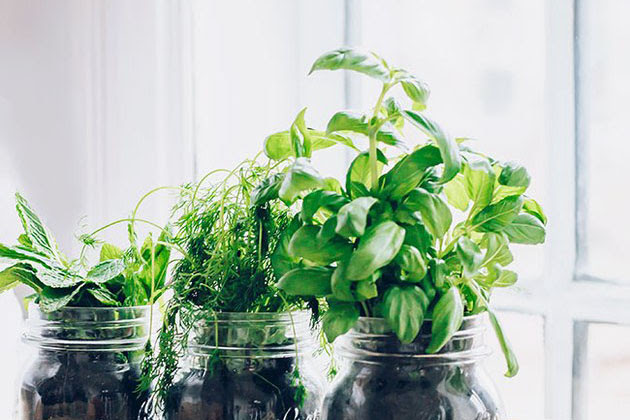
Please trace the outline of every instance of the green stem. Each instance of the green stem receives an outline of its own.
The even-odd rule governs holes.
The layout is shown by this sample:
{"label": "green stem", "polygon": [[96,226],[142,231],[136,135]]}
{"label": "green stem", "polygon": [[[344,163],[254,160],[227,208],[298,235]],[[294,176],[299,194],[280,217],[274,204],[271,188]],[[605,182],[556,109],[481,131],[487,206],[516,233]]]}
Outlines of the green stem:
{"label": "green stem", "polygon": [[388,83],[384,83],[381,92],[374,108],[374,111],[369,123],[368,133],[369,141],[369,162],[371,178],[371,186],[373,191],[378,190],[378,171],[377,148],[377,139],[376,137],[380,126],[378,122],[374,123],[374,120],[377,118],[385,96],[390,86]]}

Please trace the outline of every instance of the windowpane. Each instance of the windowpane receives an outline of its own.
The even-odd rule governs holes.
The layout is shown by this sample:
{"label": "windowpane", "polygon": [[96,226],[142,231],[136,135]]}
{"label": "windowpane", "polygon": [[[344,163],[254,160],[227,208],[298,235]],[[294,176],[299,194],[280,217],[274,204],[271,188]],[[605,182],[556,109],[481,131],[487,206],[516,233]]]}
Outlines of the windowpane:
{"label": "windowpane", "polygon": [[624,174],[630,152],[630,129],[627,118],[630,108],[630,52],[628,45],[630,34],[627,17],[630,13],[630,3],[616,0],[581,0],[577,2],[578,90],[578,133],[580,157],[579,177],[581,192],[580,208],[582,233],[580,240],[581,271],[599,278],[630,281],[624,263],[630,255],[627,238],[630,233],[630,224],[618,222],[624,219],[623,210],[630,207],[630,196],[627,192],[627,178]]}
{"label": "windowpane", "polygon": [[511,343],[518,358],[520,369],[518,375],[512,378],[505,378],[506,365],[500,347],[493,330],[489,328],[486,333],[487,341],[493,352],[491,356],[486,360],[486,366],[502,396],[507,410],[508,418],[519,419],[544,419],[544,337],[543,339],[544,321],[540,316],[511,312],[502,312],[498,314],[505,332]]}
{"label": "windowpane", "polygon": [[[371,0],[362,2],[362,44],[372,49],[397,66],[405,68],[425,80],[433,90],[427,111],[453,135],[477,139],[473,146],[503,160],[517,160],[526,166],[532,174],[533,183],[530,193],[545,204],[547,171],[549,157],[545,135],[544,99],[545,51],[545,4],[544,0],[526,1],[490,1],[486,0],[437,2],[412,0],[389,2]],[[525,278],[540,277],[543,272],[544,247],[517,247],[516,270]],[[364,106],[371,107],[377,95],[377,83],[367,79],[363,85]]]}
{"label": "windowpane", "polygon": [[582,361],[576,373],[575,381],[580,381],[576,384],[579,391],[574,402],[576,420],[596,420],[618,418],[623,417],[621,413],[630,413],[630,389],[627,385],[627,380],[630,376],[630,327],[610,324],[591,323],[587,327],[587,337],[585,341],[585,347],[582,351]]}

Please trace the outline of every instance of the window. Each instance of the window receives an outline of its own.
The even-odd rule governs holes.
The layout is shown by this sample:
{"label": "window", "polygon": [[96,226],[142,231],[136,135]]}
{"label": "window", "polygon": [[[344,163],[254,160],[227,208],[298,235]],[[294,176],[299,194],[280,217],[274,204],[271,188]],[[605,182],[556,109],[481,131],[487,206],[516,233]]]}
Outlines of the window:
{"label": "window", "polygon": [[[330,71],[306,77],[311,61],[322,52],[343,44],[363,45],[421,76],[433,88],[428,110],[453,134],[476,138],[478,147],[497,157],[522,161],[532,173],[532,189],[547,211],[550,220],[545,247],[518,247],[516,269],[521,275],[518,289],[496,294],[495,300],[523,367],[517,379],[504,379],[499,352],[486,362],[507,403],[510,418],[591,420],[613,417],[627,406],[628,394],[617,378],[630,376],[628,332],[630,325],[630,280],[622,264],[630,254],[626,239],[630,231],[623,212],[630,204],[624,171],[630,147],[627,119],[630,97],[629,3],[617,0],[399,0],[391,3],[377,0],[268,1],[84,2],[65,0],[52,8],[41,2],[10,0],[0,4],[0,56],[6,64],[0,68],[0,129],[3,153],[0,159],[4,179],[16,180],[1,187],[2,216],[15,221],[10,191],[24,188],[38,207],[51,208],[50,225],[63,233],[62,244],[70,243],[78,218],[88,212],[91,224],[125,215],[148,185],[177,183],[219,167],[229,167],[258,151],[266,134],[286,129],[295,114],[306,105],[309,124],[323,126],[331,109],[371,106],[373,83],[365,78]],[[350,156],[333,149],[317,159],[324,172],[341,176]],[[3,305],[3,337],[19,336],[15,304]],[[3,348],[0,369],[15,373],[17,349]],[[0,417],[9,418],[13,394],[1,392]],[[158,199],[145,209],[155,217],[166,213],[166,202]],[[3,240],[15,234],[2,227]],[[65,204],[56,197],[69,197]]]}

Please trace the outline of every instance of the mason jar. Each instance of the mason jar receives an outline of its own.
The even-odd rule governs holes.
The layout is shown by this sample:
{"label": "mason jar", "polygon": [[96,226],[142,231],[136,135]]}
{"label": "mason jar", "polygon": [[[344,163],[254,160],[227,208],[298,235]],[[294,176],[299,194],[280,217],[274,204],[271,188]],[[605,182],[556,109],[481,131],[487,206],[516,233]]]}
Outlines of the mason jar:
{"label": "mason jar", "polygon": [[483,341],[484,329],[484,316],[465,317],[461,328],[438,354],[429,354],[425,352],[430,340],[431,322],[425,322],[418,337],[410,344],[402,344],[387,326],[384,320],[379,318],[360,318],[354,329],[340,339],[335,351],[341,360],[342,369],[336,378],[325,398],[322,411],[322,420],[505,420],[505,415],[500,398],[492,382],[479,362],[489,353]]}
{"label": "mason jar", "polygon": [[315,343],[310,327],[310,318],[307,312],[282,313],[217,313],[215,317],[199,323],[190,334],[187,354],[182,363],[180,374],[168,394],[165,405],[165,420],[319,420],[319,409],[322,401],[324,380],[312,363],[312,359]]}
{"label": "mason jar", "polygon": [[140,365],[144,347],[149,337],[149,325],[150,307],[104,308],[69,307],[50,313],[44,313],[35,305],[30,305],[23,339],[34,351],[22,380],[18,400],[18,420],[137,420],[139,407],[147,398],[147,394],[138,392]]}

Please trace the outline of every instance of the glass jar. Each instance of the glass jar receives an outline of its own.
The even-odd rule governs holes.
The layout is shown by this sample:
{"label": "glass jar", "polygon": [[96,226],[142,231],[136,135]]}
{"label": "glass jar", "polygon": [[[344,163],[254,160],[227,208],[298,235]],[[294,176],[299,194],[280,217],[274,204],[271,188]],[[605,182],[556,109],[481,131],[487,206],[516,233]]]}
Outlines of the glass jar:
{"label": "glass jar", "polygon": [[342,359],[342,369],[325,398],[322,411],[322,420],[503,420],[505,416],[501,401],[491,380],[480,365],[480,360],[489,353],[483,341],[484,320],[482,316],[465,317],[462,327],[438,354],[426,354],[425,350],[430,340],[431,322],[425,322],[417,339],[409,344],[402,344],[380,318],[360,318],[354,329],[339,339],[336,353]]}
{"label": "glass jar", "polygon": [[308,312],[287,313],[217,313],[215,318],[201,322],[190,334],[187,356],[183,361],[179,376],[169,393],[165,405],[165,420],[318,420],[324,385],[323,375],[319,375],[311,362],[315,343],[309,327],[310,320]]}
{"label": "glass jar", "polygon": [[104,308],[66,308],[50,313],[44,313],[35,305],[31,305],[23,338],[35,351],[22,380],[18,406],[18,420],[137,420],[140,405],[145,401],[148,395],[138,392],[140,365],[144,347],[149,337],[149,325],[150,307]]}

